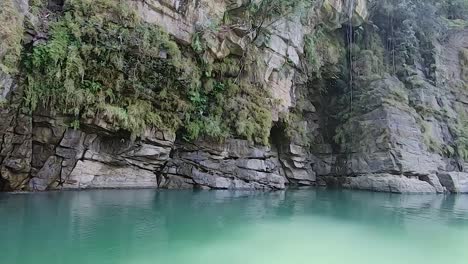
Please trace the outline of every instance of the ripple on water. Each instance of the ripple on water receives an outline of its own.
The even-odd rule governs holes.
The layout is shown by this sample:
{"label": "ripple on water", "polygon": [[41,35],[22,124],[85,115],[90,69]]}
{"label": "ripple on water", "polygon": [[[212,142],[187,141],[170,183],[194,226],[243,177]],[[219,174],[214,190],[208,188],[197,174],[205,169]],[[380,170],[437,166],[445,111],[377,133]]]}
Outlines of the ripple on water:
{"label": "ripple on water", "polygon": [[73,263],[169,263],[173,264],[184,263],[248,263],[327,263],[361,263],[422,263],[427,264],[438,263],[465,264],[468,257],[468,196],[420,195],[402,195],[346,191],[331,191],[310,189],[272,192],[216,191],[101,190],[77,192],[59,192],[35,194],[0,194],[0,248],[8,254],[2,254],[2,263],[32,263],[36,264]]}

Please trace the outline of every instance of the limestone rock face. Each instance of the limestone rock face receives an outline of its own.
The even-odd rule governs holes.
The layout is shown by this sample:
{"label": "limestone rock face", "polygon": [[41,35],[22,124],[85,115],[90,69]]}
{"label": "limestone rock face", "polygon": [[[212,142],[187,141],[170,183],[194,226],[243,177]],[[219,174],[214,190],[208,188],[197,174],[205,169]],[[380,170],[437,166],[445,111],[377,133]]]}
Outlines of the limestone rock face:
{"label": "limestone rock face", "polygon": [[324,10],[323,14],[324,18],[323,19],[327,22],[329,26],[336,27],[340,27],[345,22],[349,22],[355,26],[361,25],[365,21],[366,21],[369,15],[367,6],[369,2],[366,0],[325,0],[323,4],[322,9]]}
{"label": "limestone rock face", "polygon": [[165,168],[161,183],[161,187],[166,188],[177,188],[180,186],[187,187],[226,189],[284,189],[287,181],[281,170],[277,152],[267,147],[256,147],[243,140],[229,140],[223,144],[218,143],[202,142],[194,145],[186,144],[178,145],[175,150],[174,155]]}
{"label": "limestone rock face", "polygon": [[315,174],[307,167],[306,152],[302,147],[291,145],[288,152],[280,158],[277,150],[269,147],[255,146],[245,140],[230,139],[223,143],[204,141],[193,144],[180,142],[174,147],[176,138],[174,134],[155,130],[148,130],[143,137],[135,141],[128,140],[128,135],[109,134],[106,124],[100,131],[94,122],[92,127],[85,126],[76,131],[63,125],[67,121],[60,117],[42,116],[24,117],[11,135],[8,151],[3,160],[2,179],[8,181],[8,190],[22,189],[40,191],[55,189],[118,188],[167,188],[172,189],[197,188],[236,189],[284,189],[289,181],[307,185],[314,184]]}
{"label": "limestone rock face", "polygon": [[313,185],[316,180],[316,174],[313,170],[311,166],[310,158],[309,153],[306,147],[301,146],[294,144],[290,144],[281,150],[281,156],[280,160],[283,166],[284,172],[286,176],[289,180],[292,183],[300,185]]}
{"label": "limestone rock face", "polygon": [[[275,190],[298,185],[321,185],[364,190],[399,193],[468,193],[467,163],[455,155],[458,121],[468,115],[467,70],[462,56],[468,48],[468,30],[464,28],[449,30],[443,40],[435,40],[426,44],[432,48],[431,54],[421,54],[403,71],[378,72],[375,59],[380,50],[360,50],[379,43],[368,43],[362,47],[350,43],[348,34],[354,32],[356,40],[368,34],[385,41],[384,29],[378,27],[371,0],[316,0],[310,10],[303,10],[311,16],[305,19],[299,15],[270,21],[261,36],[255,38],[253,26],[244,12],[246,1],[222,0],[147,0],[129,2],[137,8],[138,14],[143,20],[160,27],[188,50],[195,36],[201,36],[205,41],[208,61],[220,61],[229,56],[243,57],[250,46],[254,47],[259,66],[249,71],[248,79],[260,80],[274,99],[270,106],[274,124],[279,127],[284,115],[299,112],[298,120],[293,119],[294,130],[302,130],[311,142],[307,144],[293,136],[287,138],[284,130],[278,138],[271,135],[270,146],[256,146],[245,140],[232,138],[217,143],[204,138],[190,144],[174,133],[155,128],[148,129],[142,137],[134,139],[97,114],[82,121],[79,129],[69,129],[70,118],[51,113],[45,108],[30,114],[21,109],[21,94],[16,77],[0,70],[0,100],[10,103],[0,108],[0,190],[33,190],[142,187],[177,189],[252,189]],[[330,59],[314,58],[324,70],[321,75],[309,73],[307,39],[320,28],[327,31],[334,42],[323,45],[328,39],[315,40],[314,46],[334,46],[329,50],[315,50]],[[12,0],[21,17],[34,21],[25,0]],[[333,109],[338,101],[349,100],[351,106],[338,114],[352,116],[338,120]],[[340,68],[341,61],[336,54],[341,53],[355,61],[349,69]],[[349,83],[342,84],[339,78],[348,69],[352,77]],[[236,22],[215,30],[227,18]]]}
{"label": "limestone rock face", "polygon": [[69,189],[78,188],[111,188],[134,187],[151,187],[155,188],[158,186],[156,174],[163,166],[168,159],[173,142],[166,140],[175,138],[167,133],[152,131],[146,133],[148,137],[135,142],[131,141],[125,137],[111,136],[95,134],[90,134],[80,131],[68,129],[65,133],[59,145],[56,149],[55,156],[62,158],[60,177],[56,179],[57,183],[56,188],[65,188]]}
{"label": "limestone rock face", "polygon": [[150,171],[131,166],[117,166],[89,160],[79,161],[63,185],[63,188],[68,189],[100,188],[132,188],[130,187],[141,188],[148,187],[153,188],[157,188],[157,182],[156,175]]}
{"label": "limestone rock face", "polygon": [[445,187],[448,191],[455,193],[468,193],[468,173],[460,172],[448,172],[446,173],[440,173],[437,175],[440,181],[441,185]]}
{"label": "limestone rock face", "polygon": [[[314,154],[320,158],[315,168],[320,177],[336,176],[367,175],[356,177],[345,177],[351,181],[344,185],[339,181],[332,181],[332,185],[338,182],[340,186],[351,188],[385,191],[401,190],[401,192],[420,192],[426,190],[428,186],[420,181],[429,183],[438,192],[460,192],[462,188],[458,183],[458,178],[463,183],[463,176],[458,176],[460,168],[465,166],[455,158],[448,158],[439,150],[445,145],[452,145],[454,141],[453,131],[458,119],[465,115],[465,107],[460,105],[460,100],[466,97],[465,93],[457,88],[456,82],[460,80],[453,73],[454,79],[446,78],[448,72],[460,72],[459,66],[449,66],[451,60],[457,60],[456,55],[461,46],[460,42],[467,44],[466,31],[452,33],[457,36],[450,37],[444,45],[445,49],[440,51],[440,70],[438,80],[444,84],[434,84],[421,75],[413,77],[418,80],[417,84],[410,88],[396,77],[388,76],[371,81],[361,87],[356,87],[356,97],[364,98],[356,103],[364,110],[342,127],[349,137],[341,147],[342,150],[348,149],[349,153],[332,154],[333,151],[318,151]],[[417,183],[424,189],[412,188]],[[406,175],[412,179],[402,178],[397,175]],[[419,182],[411,178],[419,178]],[[438,87],[445,85],[443,90]]]}
{"label": "limestone rock face", "polygon": [[1,163],[0,168],[0,176],[1,174],[3,184],[0,182],[0,189],[22,189],[27,185],[31,171],[32,148],[31,131],[32,125],[30,117],[21,114],[17,115],[17,113],[10,109],[6,109],[0,114],[0,118],[5,122],[0,125],[0,133],[1,137],[0,141],[1,145],[0,154],[0,159]]}
{"label": "limestone rock face", "polygon": [[376,174],[372,175],[368,175],[355,177],[348,177],[344,187],[352,189],[366,190],[380,192],[403,193],[436,193],[436,189],[428,183],[415,178],[409,178],[404,176],[384,174]]}

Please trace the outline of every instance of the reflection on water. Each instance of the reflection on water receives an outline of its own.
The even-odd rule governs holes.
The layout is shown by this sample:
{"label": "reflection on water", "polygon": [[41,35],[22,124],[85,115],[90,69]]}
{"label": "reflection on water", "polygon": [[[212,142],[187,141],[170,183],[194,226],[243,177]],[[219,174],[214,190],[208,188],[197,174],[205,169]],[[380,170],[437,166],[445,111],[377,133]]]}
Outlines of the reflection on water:
{"label": "reflection on water", "polygon": [[172,263],[401,263],[466,263],[468,255],[468,196],[420,195],[405,195],[344,191],[315,190],[311,189],[280,192],[200,191],[110,190],[21,194],[0,194],[0,247],[5,254],[1,255],[2,263]]}

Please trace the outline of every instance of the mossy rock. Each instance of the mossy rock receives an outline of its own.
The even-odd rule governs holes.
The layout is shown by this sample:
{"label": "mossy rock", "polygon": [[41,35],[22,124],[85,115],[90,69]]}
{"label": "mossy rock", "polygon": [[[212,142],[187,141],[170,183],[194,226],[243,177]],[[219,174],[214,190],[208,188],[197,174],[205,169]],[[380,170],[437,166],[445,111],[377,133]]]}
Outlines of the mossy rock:
{"label": "mossy rock", "polygon": [[23,31],[23,16],[17,9],[13,0],[2,0],[0,3],[0,25],[1,23],[0,32],[0,71],[9,74],[17,72],[17,65],[22,47],[21,43]]}
{"label": "mossy rock", "polygon": [[465,48],[460,51],[459,59],[460,57],[461,75],[461,79],[468,82],[468,49]]}

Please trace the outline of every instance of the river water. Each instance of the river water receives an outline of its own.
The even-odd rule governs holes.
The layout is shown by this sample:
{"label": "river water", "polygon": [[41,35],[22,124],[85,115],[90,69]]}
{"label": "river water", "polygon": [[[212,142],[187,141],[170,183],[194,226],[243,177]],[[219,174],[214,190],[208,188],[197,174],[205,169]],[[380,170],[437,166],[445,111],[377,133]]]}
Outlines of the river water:
{"label": "river water", "polygon": [[468,196],[420,195],[402,195],[362,192],[307,189],[275,192],[116,190],[99,190],[75,192],[59,192],[20,194],[0,194],[0,263],[11,264],[79,264],[87,263],[98,264],[116,263],[147,264],[186,264],[231,264],[276,264],[314,263],[321,264],[374,264],[399,263],[426,264],[437,263],[468,264]]}

